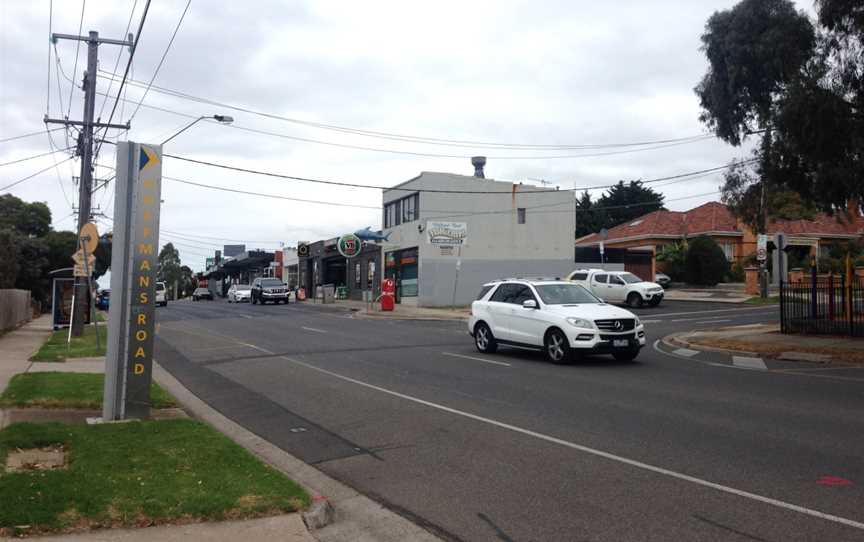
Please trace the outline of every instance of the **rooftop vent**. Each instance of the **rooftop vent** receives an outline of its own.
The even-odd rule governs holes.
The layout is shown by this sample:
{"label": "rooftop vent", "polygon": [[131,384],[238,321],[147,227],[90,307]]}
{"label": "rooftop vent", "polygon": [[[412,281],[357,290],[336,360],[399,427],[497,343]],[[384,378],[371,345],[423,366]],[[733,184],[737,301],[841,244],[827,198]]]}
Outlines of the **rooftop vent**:
{"label": "rooftop vent", "polygon": [[484,169],[486,162],[486,157],[482,156],[476,156],[471,158],[471,162],[475,169],[474,176],[478,178],[485,178]]}

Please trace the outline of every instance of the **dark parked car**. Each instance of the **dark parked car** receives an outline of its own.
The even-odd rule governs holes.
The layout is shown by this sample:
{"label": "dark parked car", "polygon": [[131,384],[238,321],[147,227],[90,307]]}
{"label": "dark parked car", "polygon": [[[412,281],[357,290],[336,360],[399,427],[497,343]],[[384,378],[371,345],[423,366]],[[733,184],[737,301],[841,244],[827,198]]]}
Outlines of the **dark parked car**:
{"label": "dark parked car", "polygon": [[211,292],[206,288],[198,288],[193,292],[192,297],[193,301],[197,301],[201,299],[213,300],[213,296]]}
{"label": "dark parked car", "polygon": [[264,304],[270,300],[277,304],[281,302],[288,303],[290,294],[288,288],[280,279],[274,278],[258,278],[253,281],[251,292],[251,300],[252,304],[260,303]]}
{"label": "dark parked car", "polygon": [[110,303],[110,289],[105,289],[98,292],[96,302],[96,307],[101,310],[108,310]]}

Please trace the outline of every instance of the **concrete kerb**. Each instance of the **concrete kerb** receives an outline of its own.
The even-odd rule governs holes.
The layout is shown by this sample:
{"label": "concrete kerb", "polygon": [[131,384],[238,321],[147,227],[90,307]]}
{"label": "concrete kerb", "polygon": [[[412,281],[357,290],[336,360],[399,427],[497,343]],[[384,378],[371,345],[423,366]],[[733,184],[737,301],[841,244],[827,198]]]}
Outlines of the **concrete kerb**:
{"label": "concrete kerb", "polygon": [[662,338],[662,342],[668,346],[676,348],[685,348],[693,350],[721,353],[732,355],[745,356],[757,356],[760,354],[750,351],[746,351],[708,346],[689,342],[685,337],[689,336],[691,332],[684,332],[680,333],[675,333]]}
{"label": "concrete kerb", "polygon": [[176,378],[154,361],[154,379],[167,391],[190,413],[197,418],[208,423],[268,464],[284,473],[307,490],[313,497],[313,504],[304,516],[304,521],[317,539],[326,542],[400,541],[404,540],[439,541],[434,535],[356,491],[316,469],[222,415],[187,389]]}

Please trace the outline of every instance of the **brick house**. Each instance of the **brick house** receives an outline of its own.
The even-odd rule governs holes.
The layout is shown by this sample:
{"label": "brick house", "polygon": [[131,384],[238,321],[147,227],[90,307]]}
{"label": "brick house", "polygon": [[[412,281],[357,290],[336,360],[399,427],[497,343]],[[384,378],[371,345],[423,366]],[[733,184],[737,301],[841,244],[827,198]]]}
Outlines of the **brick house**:
{"label": "brick house", "polygon": [[[737,219],[723,203],[709,202],[687,211],[655,211],[609,229],[605,246],[612,248],[621,248],[651,250],[655,253],[664,245],[703,235],[713,238],[723,250],[730,262],[740,262],[756,252],[756,235],[750,228]],[[824,256],[832,244],[861,238],[864,233],[864,220],[858,212],[849,218],[843,215],[831,216],[823,213],[815,216],[813,220],[773,220],[767,226],[767,234],[786,233],[787,245],[798,246],[815,256]],[[595,233],[577,239],[575,243],[577,247],[597,246],[600,241],[599,235]],[[849,205],[853,209],[857,209],[857,205]]]}

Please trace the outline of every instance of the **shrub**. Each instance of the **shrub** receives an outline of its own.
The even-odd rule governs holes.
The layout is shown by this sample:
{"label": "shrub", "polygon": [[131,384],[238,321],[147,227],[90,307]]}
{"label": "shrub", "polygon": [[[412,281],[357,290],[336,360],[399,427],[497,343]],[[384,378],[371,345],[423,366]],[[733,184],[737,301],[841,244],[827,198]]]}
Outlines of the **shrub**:
{"label": "shrub", "polygon": [[719,245],[712,238],[705,236],[700,236],[690,242],[687,251],[685,269],[685,277],[688,283],[707,286],[713,286],[720,282],[727,273],[729,268],[729,263]]}
{"label": "shrub", "polygon": [[744,267],[741,262],[737,262],[733,264],[724,278],[724,282],[738,282],[736,283],[744,282],[746,278]]}
{"label": "shrub", "polygon": [[658,252],[656,258],[658,262],[663,262],[662,271],[671,277],[672,281],[680,281],[684,280],[687,246],[686,240],[662,246]]}

